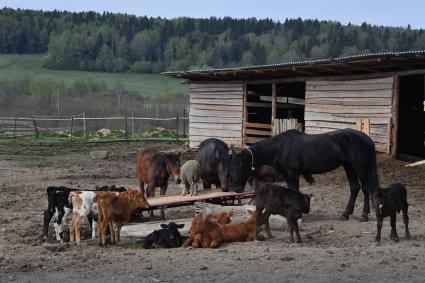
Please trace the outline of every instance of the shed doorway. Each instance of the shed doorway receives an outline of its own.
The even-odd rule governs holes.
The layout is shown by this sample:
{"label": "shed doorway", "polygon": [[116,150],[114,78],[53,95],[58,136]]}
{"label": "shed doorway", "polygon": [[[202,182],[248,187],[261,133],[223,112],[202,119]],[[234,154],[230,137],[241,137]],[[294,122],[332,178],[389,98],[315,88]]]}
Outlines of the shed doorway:
{"label": "shed doorway", "polygon": [[399,158],[404,159],[407,157],[414,157],[425,158],[425,106],[424,102],[425,98],[425,86],[424,75],[413,75],[409,76],[400,76],[399,100],[398,123],[398,148],[397,152]]}
{"label": "shed doorway", "polygon": [[244,144],[252,144],[266,138],[280,133],[290,129],[296,129],[304,132],[305,87],[307,83],[303,82],[280,83],[256,84],[246,84],[245,88],[244,109]]}

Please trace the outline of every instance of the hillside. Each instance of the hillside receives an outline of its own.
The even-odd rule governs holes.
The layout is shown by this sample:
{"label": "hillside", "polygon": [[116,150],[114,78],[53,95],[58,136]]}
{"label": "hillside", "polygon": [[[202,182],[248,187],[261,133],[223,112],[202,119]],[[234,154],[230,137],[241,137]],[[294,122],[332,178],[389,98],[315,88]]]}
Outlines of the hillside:
{"label": "hillside", "polygon": [[415,30],[410,28],[375,26],[364,23],[360,25],[343,25],[339,22],[295,19],[287,19],[283,22],[277,22],[270,19],[255,19],[216,18],[198,19],[185,17],[172,19],[141,17],[124,14],[85,12],[75,13],[56,11],[49,12],[3,8],[0,13],[0,53],[18,53],[23,54],[48,53],[44,65],[53,69],[98,71],[109,72],[158,73],[165,70],[178,70],[247,65],[254,65],[317,58],[335,57],[374,52],[415,50],[425,48],[425,33],[421,30]]}
{"label": "hillside", "polygon": [[175,79],[155,74],[119,73],[90,72],[80,71],[74,71],[56,70],[48,69],[42,66],[42,62],[44,55],[37,54],[25,55],[8,55],[2,54],[0,57],[0,82],[11,81],[27,76],[33,80],[40,81],[52,80],[58,82],[63,81],[66,87],[71,87],[77,81],[82,79],[86,80],[90,78],[94,81],[101,81],[105,82],[108,90],[112,90],[120,82],[126,91],[138,93],[140,95],[148,97],[158,96],[173,93],[188,93],[188,86],[180,81]]}

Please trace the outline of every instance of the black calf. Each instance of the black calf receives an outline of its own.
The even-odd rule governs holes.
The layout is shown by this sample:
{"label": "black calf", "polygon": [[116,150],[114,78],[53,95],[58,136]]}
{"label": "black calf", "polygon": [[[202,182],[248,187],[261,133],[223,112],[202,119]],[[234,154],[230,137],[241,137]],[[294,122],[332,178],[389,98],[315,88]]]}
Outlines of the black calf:
{"label": "black calf", "polygon": [[184,228],[184,224],[177,224],[173,222],[168,223],[170,224],[161,224],[161,230],[156,230],[150,234],[145,237],[142,242],[143,248],[147,249],[158,248],[167,248],[182,247],[182,239],[178,229]]}
{"label": "black calf", "polygon": [[258,240],[259,233],[261,225],[265,224],[267,235],[269,239],[272,238],[269,223],[269,218],[271,214],[278,214],[284,216],[287,220],[289,234],[291,242],[294,242],[293,233],[295,229],[297,240],[296,238],[297,243],[301,243],[301,238],[297,221],[302,215],[304,213],[308,214],[310,210],[310,199],[311,195],[304,194],[296,190],[286,188],[273,184],[260,184],[255,188],[256,196],[255,200],[257,217],[256,220],[255,239]]}
{"label": "black calf", "polygon": [[396,229],[396,213],[403,212],[403,220],[405,227],[405,235],[407,239],[410,239],[410,233],[408,227],[409,218],[408,217],[408,212],[407,193],[406,189],[401,183],[396,183],[391,185],[385,189],[379,189],[378,192],[374,193],[374,199],[373,201],[377,219],[377,234],[375,239],[379,242],[381,238],[381,230],[384,218],[389,216],[391,225],[391,232],[390,236],[393,241],[398,242],[399,238]]}

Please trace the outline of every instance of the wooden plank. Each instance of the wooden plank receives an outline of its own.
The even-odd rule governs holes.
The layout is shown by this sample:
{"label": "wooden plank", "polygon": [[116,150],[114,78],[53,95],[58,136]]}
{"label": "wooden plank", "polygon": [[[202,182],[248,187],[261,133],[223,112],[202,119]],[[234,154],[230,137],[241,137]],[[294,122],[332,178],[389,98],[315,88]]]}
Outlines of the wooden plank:
{"label": "wooden plank", "polygon": [[[363,132],[370,136],[370,119],[368,118],[364,118],[363,120],[362,118],[363,126]],[[384,131],[384,135],[386,132],[387,131]]]}
{"label": "wooden plank", "polygon": [[246,84],[244,84],[243,99],[243,119],[242,138],[242,145],[245,145],[246,141],[245,139],[246,137],[245,130],[246,132],[246,124],[248,120],[248,116],[247,105],[247,92],[248,92]]}
{"label": "wooden plank", "polygon": [[360,106],[374,105],[381,106],[390,106],[392,102],[390,98],[312,98],[307,100],[306,101],[306,105],[321,104],[335,105]]}
{"label": "wooden plank", "polygon": [[391,98],[392,94],[392,89],[388,89],[384,90],[363,90],[341,91],[342,90],[334,91],[320,91],[306,90],[305,99],[308,100],[314,98],[330,98],[328,97],[335,98]]}
{"label": "wooden plank", "polygon": [[[309,127],[306,125],[305,129],[306,133],[311,134],[319,134],[331,132],[337,130],[339,130],[338,129],[322,127],[321,128],[315,127],[313,128]],[[387,143],[387,137],[385,134],[383,135],[371,133],[370,136],[374,142],[376,142]]]}
{"label": "wooden plank", "polygon": [[191,104],[190,106],[190,110],[194,109],[195,110],[209,110],[221,112],[225,111],[226,112],[230,111],[233,112],[240,112],[242,116],[242,105],[233,106],[231,105],[211,105],[195,104]]}
{"label": "wooden plank", "polygon": [[211,105],[223,105],[238,106],[242,106],[242,98],[236,99],[201,99],[191,98],[190,101],[191,104]]}
{"label": "wooden plank", "polygon": [[264,131],[251,129],[247,128],[249,129],[246,129],[246,135],[256,135],[267,136],[271,136],[271,131]]}
{"label": "wooden plank", "polygon": [[244,124],[246,125],[244,126],[251,128],[257,128],[266,129],[270,129],[273,127],[269,124],[254,123],[250,123],[248,122]]}
{"label": "wooden plank", "polygon": [[246,137],[246,143],[250,144],[259,142],[265,139],[266,138],[256,137],[248,137],[250,136]]}
{"label": "wooden plank", "polygon": [[272,108],[271,121],[272,125],[273,125],[276,118],[276,111],[277,97],[276,82],[272,83]]}
{"label": "wooden plank", "polygon": [[242,128],[242,123],[236,124],[215,123],[197,123],[191,122],[189,126],[189,128],[198,129],[214,129],[231,130],[240,131]]}
{"label": "wooden plank", "polygon": [[[250,107],[255,107],[268,108],[272,109],[272,103],[270,102],[247,102],[247,106]],[[304,108],[304,105],[287,103],[277,103],[276,108],[291,109],[298,108]]]}
{"label": "wooden plank", "polygon": [[421,165],[425,165],[425,160],[421,160],[423,161],[419,161],[405,165],[405,167],[413,167]]}
{"label": "wooden plank", "polygon": [[[206,139],[214,137],[215,136],[190,136],[189,139],[189,146],[191,147],[195,147],[199,146],[200,143]],[[226,138],[218,137],[218,138],[226,143],[226,144],[231,145],[242,146],[241,139],[242,138]]]}
{"label": "wooden plank", "polygon": [[338,81],[332,80],[331,81],[327,80],[311,80],[306,82],[306,86],[310,86],[311,85],[316,86],[337,85],[355,85],[376,84],[392,84],[394,79],[393,76],[389,76],[391,77],[380,78],[368,79],[347,80],[342,80]]}
{"label": "wooden plank", "polygon": [[[355,130],[362,131],[362,119],[356,119],[355,127],[357,129]],[[311,127],[310,123],[308,123],[308,127]],[[307,123],[306,126],[307,128]]]}
{"label": "wooden plank", "polygon": [[243,129],[237,130],[232,130],[212,129],[201,129],[189,127],[189,134],[192,135],[216,137],[218,138],[223,137],[227,137],[234,138],[241,137],[241,130]]}
{"label": "wooden plank", "polygon": [[325,85],[327,86],[306,85],[306,91],[362,91],[360,90],[366,91],[370,91],[370,92],[378,90],[392,90],[392,84],[378,84],[370,85],[366,84],[362,85],[356,85],[343,84],[339,85]]}
{"label": "wooden plank", "polygon": [[394,81],[393,93],[392,100],[392,110],[391,114],[392,122],[392,127],[391,132],[392,130],[391,145],[391,154],[392,156],[396,156],[398,149],[398,134],[399,118],[398,120],[399,114],[399,96],[400,91],[399,76],[395,76]]}
{"label": "wooden plank", "polygon": [[[306,121],[305,126],[311,129],[312,128],[326,128],[335,130],[342,129],[350,128],[352,129],[356,129],[360,131],[365,130],[364,126],[362,127],[360,126],[361,122],[362,119],[358,119],[358,126],[357,123],[341,123],[325,122],[319,121],[321,122]],[[387,132],[387,126],[385,125],[375,126],[377,125],[370,125],[369,132],[369,133],[378,134],[384,136],[386,136]]]}
{"label": "wooden plank", "polygon": [[[356,119],[357,118],[348,117],[342,114],[324,113],[319,113],[307,112],[306,111],[304,120],[307,121],[321,121],[338,122],[342,122],[355,123]],[[372,120],[370,121],[371,125],[375,125],[379,124],[386,125],[388,121],[388,117],[375,117],[370,119]]]}
{"label": "wooden plank", "polygon": [[242,112],[240,111],[222,111],[203,109],[199,109],[191,108],[190,110],[190,114],[193,115],[197,115],[209,117],[227,117],[242,118]]}
{"label": "wooden plank", "polygon": [[[372,122],[376,118],[378,122],[375,123],[382,123],[382,119],[386,119],[389,117],[391,117],[391,113],[330,113],[326,112],[322,113],[309,112],[305,112],[305,116],[310,117],[316,117],[316,115],[332,115],[332,117],[335,117],[339,119],[354,119],[354,122],[356,118],[368,117],[372,119]],[[312,118],[314,119],[309,119],[312,120],[316,120],[316,118]]]}
{"label": "wooden plank", "polygon": [[242,95],[240,94],[227,94],[229,93],[213,94],[208,93],[206,94],[194,93],[190,93],[190,98],[203,99],[242,99]]}
{"label": "wooden plank", "polygon": [[190,123],[214,123],[233,124],[242,124],[242,118],[230,118],[226,117],[206,116],[202,116],[190,115],[189,118]]}
{"label": "wooden plank", "polygon": [[389,114],[391,113],[391,109],[389,107],[377,106],[376,107],[372,106],[362,106],[364,107],[356,106],[348,106],[340,107],[333,105],[313,105],[315,106],[308,105],[305,109],[306,112],[325,113],[330,113],[355,114],[359,113],[370,114]]}

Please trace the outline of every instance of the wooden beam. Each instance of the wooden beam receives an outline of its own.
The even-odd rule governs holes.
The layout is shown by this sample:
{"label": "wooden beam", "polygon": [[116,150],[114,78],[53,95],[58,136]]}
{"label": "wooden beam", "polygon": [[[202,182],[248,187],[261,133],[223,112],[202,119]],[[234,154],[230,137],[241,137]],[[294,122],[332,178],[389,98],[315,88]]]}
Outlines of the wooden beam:
{"label": "wooden beam", "polygon": [[394,158],[396,156],[398,148],[398,132],[399,118],[398,120],[399,114],[399,105],[400,85],[400,80],[399,76],[395,76],[394,81],[393,87],[392,106],[392,116],[391,139],[392,145],[391,150],[391,154]]}
{"label": "wooden beam", "polygon": [[254,135],[267,136],[271,136],[271,131],[265,131],[252,129],[248,128],[247,130],[246,128],[246,134],[249,135]]}
{"label": "wooden beam", "polygon": [[268,129],[272,129],[272,126],[269,124],[254,123],[250,123],[246,122],[247,123],[244,123],[246,128],[253,128]]}
{"label": "wooden beam", "polygon": [[246,126],[248,117],[247,106],[247,86],[248,85],[244,84],[243,93],[243,116],[242,139],[242,146],[246,144]]}
{"label": "wooden beam", "polygon": [[277,95],[276,84],[274,81],[272,84],[272,110],[271,123],[272,127],[276,118],[276,113]]}

